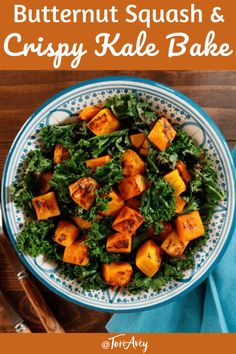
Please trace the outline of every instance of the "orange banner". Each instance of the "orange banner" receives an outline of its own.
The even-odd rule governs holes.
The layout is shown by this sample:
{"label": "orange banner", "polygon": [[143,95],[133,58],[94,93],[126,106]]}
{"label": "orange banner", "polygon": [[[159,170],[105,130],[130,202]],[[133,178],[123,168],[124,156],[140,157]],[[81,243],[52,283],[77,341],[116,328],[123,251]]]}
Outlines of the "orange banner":
{"label": "orange banner", "polygon": [[78,353],[110,354],[133,353],[140,354],[144,353],[151,354],[197,354],[201,353],[204,354],[208,353],[221,354],[224,352],[232,352],[235,346],[236,334],[230,334],[226,335],[222,334],[130,334],[87,334],[63,334],[57,335],[33,334],[29,335],[21,334],[1,334],[0,338],[2,350],[8,353],[40,354],[54,352],[52,353],[62,354],[71,352]]}
{"label": "orange banner", "polygon": [[236,3],[231,0],[210,0],[206,1],[172,0],[155,1],[151,0],[139,1],[104,0],[100,2],[89,0],[85,1],[73,0],[68,1],[40,0],[9,0],[1,2],[1,26],[0,69],[9,70],[31,70],[42,69],[49,70],[54,69],[85,70],[98,69],[102,70],[121,69],[143,70],[176,69],[236,69],[235,50],[235,11]]}

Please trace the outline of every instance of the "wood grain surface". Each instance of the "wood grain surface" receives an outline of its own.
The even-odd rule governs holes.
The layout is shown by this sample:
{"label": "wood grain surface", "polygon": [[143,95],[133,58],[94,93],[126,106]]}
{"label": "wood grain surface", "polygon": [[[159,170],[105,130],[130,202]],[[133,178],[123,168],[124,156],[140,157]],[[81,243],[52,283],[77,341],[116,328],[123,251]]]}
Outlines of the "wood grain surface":
{"label": "wood grain surface", "polygon": [[[216,122],[225,136],[231,148],[236,144],[236,71],[108,71],[11,71],[0,71],[0,174],[1,176],[6,157],[13,140],[22,125],[35,109],[59,91],[69,86],[87,79],[115,75],[127,75],[152,79],[173,87],[184,93],[199,104]],[[60,298],[35,280],[44,295],[54,314],[67,332],[104,332],[106,323],[110,317],[110,314],[89,310],[66,301]],[[33,332],[43,332],[43,328],[35,314],[28,300],[25,296],[4,253],[0,247],[0,287],[7,297],[10,303],[26,322]],[[12,332],[13,328],[0,304],[0,332]]]}

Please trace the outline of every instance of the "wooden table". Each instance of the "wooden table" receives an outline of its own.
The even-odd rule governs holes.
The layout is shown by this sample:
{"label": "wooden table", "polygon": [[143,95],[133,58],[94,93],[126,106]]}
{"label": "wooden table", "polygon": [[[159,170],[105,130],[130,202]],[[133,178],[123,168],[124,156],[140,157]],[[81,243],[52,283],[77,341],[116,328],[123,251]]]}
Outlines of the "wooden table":
{"label": "wooden table", "polygon": [[[17,71],[7,72],[1,71],[0,77],[0,174],[2,174],[3,165],[9,149],[14,138],[21,126],[37,107],[57,92],[69,86],[84,80],[103,76],[118,75],[124,75],[137,76],[155,80],[173,87],[189,96],[206,110],[219,126],[226,138],[231,148],[236,144],[236,71],[231,72],[227,71],[143,71],[108,71],[104,72],[94,71],[83,72],[71,71]],[[52,310],[67,332],[104,332],[106,323],[110,317],[109,314],[90,310],[74,305],[56,296],[35,280],[39,286]],[[22,291],[16,279],[10,264],[0,248],[0,287],[5,293],[12,305],[27,322],[33,332],[42,332],[43,329]],[[12,332],[13,329],[4,311],[0,305],[0,332]]]}

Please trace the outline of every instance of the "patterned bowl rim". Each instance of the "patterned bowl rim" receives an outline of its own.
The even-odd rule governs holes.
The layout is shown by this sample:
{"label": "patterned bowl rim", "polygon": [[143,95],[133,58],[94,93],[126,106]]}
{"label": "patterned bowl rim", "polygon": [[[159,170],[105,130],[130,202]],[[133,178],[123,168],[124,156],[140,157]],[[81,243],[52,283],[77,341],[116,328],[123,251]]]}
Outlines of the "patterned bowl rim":
{"label": "patterned bowl rim", "polygon": [[109,76],[105,77],[87,80],[69,87],[59,92],[50,98],[37,109],[34,112],[25,122],[16,136],[9,150],[4,167],[2,181],[1,196],[3,215],[7,232],[16,252],[23,263],[37,279],[43,283],[47,288],[63,298],[75,304],[95,310],[114,313],[115,312],[131,312],[148,310],[168,303],[176,300],[190,292],[206,279],[216,266],[225,252],[236,230],[236,206],[234,209],[233,220],[228,234],[225,238],[225,241],[217,257],[208,268],[191,286],[169,299],[167,299],[159,303],[150,305],[143,308],[121,309],[105,309],[91,305],[85,304],[77,299],[70,297],[61,291],[53,287],[50,283],[34,270],[34,268],[28,263],[26,258],[17,250],[15,239],[11,231],[11,228],[8,222],[5,198],[5,183],[7,175],[8,166],[10,162],[14,149],[27,125],[49,104],[66,94],[78,88],[82,88],[89,85],[113,81],[134,82],[140,84],[144,84],[158,88],[173,94],[187,103],[195,109],[211,126],[221,140],[225,157],[228,158],[233,178],[233,189],[235,197],[236,195],[236,170],[230,150],[226,141],[222,133],[216,124],[204,110],[187,96],[176,90],[168,86],[149,79],[140,78],[129,76]]}

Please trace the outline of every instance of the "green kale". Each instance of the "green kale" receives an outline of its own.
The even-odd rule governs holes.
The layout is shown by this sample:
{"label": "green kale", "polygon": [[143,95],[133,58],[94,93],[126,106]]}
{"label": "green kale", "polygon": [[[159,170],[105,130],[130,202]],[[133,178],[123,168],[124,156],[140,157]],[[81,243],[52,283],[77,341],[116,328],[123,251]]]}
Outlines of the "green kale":
{"label": "green kale", "polygon": [[90,169],[87,169],[85,164],[86,152],[79,150],[72,155],[70,159],[62,161],[62,163],[56,165],[54,171],[53,176],[49,183],[55,189],[57,193],[57,197],[59,202],[61,211],[68,216],[74,214],[76,210],[76,205],[70,197],[69,190],[68,186],[79,178],[92,175]]}
{"label": "green kale", "polygon": [[180,214],[183,215],[181,214],[186,214],[199,209],[198,203],[195,197],[191,194],[190,196],[185,196],[183,199],[187,202],[186,206]]}
{"label": "green kale", "polygon": [[185,161],[189,158],[191,161],[194,157],[195,161],[200,157],[203,152],[201,148],[200,147],[195,145],[191,138],[180,128],[176,126],[176,130],[177,134],[175,138],[167,149],[159,153],[157,157],[159,164],[168,164],[170,169],[174,169],[175,167],[176,161],[179,160]]}
{"label": "green kale", "polygon": [[123,177],[122,167],[120,158],[114,158],[111,160],[103,166],[99,167],[97,167],[96,171],[93,176],[97,182],[101,183],[105,186],[103,188],[104,192],[109,191],[113,185],[119,182]]}
{"label": "green kale", "polygon": [[45,172],[50,170],[52,166],[52,161],[46,156],[42,150],[36,150],[30,151],[25,161],[25,171],[23,177],[20,179],[10,187],[10,192],[12,196],[13,200],[18,208],[23,208],[27,216],[35,217],[35,212],[32,203],[32,198],[38,194],[38,190],[40,185],[39,180],[39,176],[41,172]]}
{"label": "green kale", "polygon": [[157,114],[155,113],[147,102],[141,102],[135,93],[128,94],[119,96],[117,95],[108,99],[105,104],[105,106],[111,109],[115,116],[122,120],[125,119],[130,118],[132,122],[132,126],[136,128],[142,128],[149,127],[157,118]]}
{"label": "green kale", "polygon": [[124,129],[122,130],[107,134],[93,137],[88,140],[88,144],[87,148],[91,149],[91,153],[93,157],[97,157],[106,151],[108,153],[112,155],[113,156],[121,153],[125,151],[125,150],[130,144],[128,137],[128,129]]}
{"label": "green kale", "polygon": [[93,223],[91,228],[88,230],[87,235],[88,239],[84,242],[89,246],[89,251],[90,255],[96,262],[103,263],[110,263],[115,261],[119,261],[122,255],[118,254],[108,253],[106,250],[105,244],[104,240],[106,240],[107,236],[114,232],[112,229],[112,223],[111,218],[107,217],[103,219],[99,222],[95,222]]}
{"label": "green kale", "polygon": [[116,116],[121,119],[125,119],[131,117],[138,117],[137,106],[138,102],[139,102],[137,97],[136,94],[132,93],[132,94],[121,95],[119,96],[117,95],[106,100],[105,105],[107,108],[111,109],[115,116]]}
{"label": "green kale", "polygon": [[86,210],[79,206],[77,206],[76,212],[77,216],[81,217],[86,220],[94,223],[95,224],[96,224],[97,214],[101,211],[103,211],[107,209],[108,207],[108,203],[110,199],[111,198],[102,196],[104,192],[104,190],[102,189],[98,189],[96,192],[96,196],[95,200],[91,209],[87,210]]}
{"label": "green kale", "polygon": [[107,287],[106,283],[103,280],[100,273],[100,265],[94,262],[93,263],[86,266],[81,266],[69,264],[61,262],[58,265],[58,271],[64,276],[72,280],[77,279],[81,287],[85,290],[93,290],[106,289]]}
{"label": "green kale", "polygon": [[80,139],[86,137],[88,133],[87,131],[86,124],[82,122],[79,121],[78,123],[65,125],[49,125],[42,129],[40,133],[40,138],[46,148],[51,148],[53,147],[57,144],[61,144],[65,147],[68,147],[75,143]]}
{"label": "green kale", "polygon": [[30,151],[27,157],[27,158],[26,164],[27,162],[26,174],[27,172],[31,172],[38,173],[45,172],[49,171],[52,167],[52,161],[50,158],[46,157],[43,151],[41,150],[33,150],[35,151]]}
{"label": "green kale", "polygon": [[157,178],[152,183],[151,187],[144,192],[141,198],[141,202],[140,213],[145,217],[145,221],[149,226],[154,225],[155,233],[159,232],[159,228],[160,222],[165,221],[169,221],[174,217],[175,213],[175,202],[174,191],[172,187],[162,178]]}
{"label": "green kale", "polygon": [[10,191],[11,195],[15,204],[18,208],[22,208],[28,216],[35,217],[35,211],[32,203],[32,199],[34,196],[34,191],[35,187],[37,184],[37,179],[35,179],[34,175],[29,173],[24,175],[21,179],[12,185],[11,184]]}
{"label": "green kale", "polygon": [[148,291],[151,289],[156,291],[159,292],[164,285],[169,281],[169,278],[159,274],[151,278],[147,277],[139,271],[135,271],[133,278],[127,287],[130,292],[135,294],[136,293],[140,291]]}
{"label": "green kale", "polygon": [[53,259],[61,259],[60,252],[60,246],[52,241],[52,232],[55,227],[53,221],[49,220],[45,221],[31,221],[26,224],[17,239],[17,246],[20,251],[28,254],[33,257],[35,257],[41,254]]}
{"label": "green kale", "polygon": [[217,174],[215,169],[212,163],[207,156],[203,155],[202,154],[202,158],[198,160],[194,167],[192,171],[192,175],[193,177],[190,183],[190,189],[192,194],[198,198],[199,209],[201,213],[204,222],[206,225],[212,217],[214,210],[216,206],[219,201],[224,199],[226,195],[224,191],[217,189]]}

